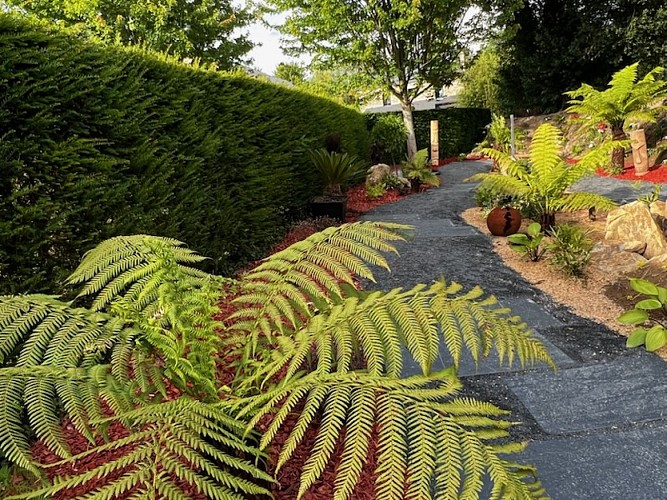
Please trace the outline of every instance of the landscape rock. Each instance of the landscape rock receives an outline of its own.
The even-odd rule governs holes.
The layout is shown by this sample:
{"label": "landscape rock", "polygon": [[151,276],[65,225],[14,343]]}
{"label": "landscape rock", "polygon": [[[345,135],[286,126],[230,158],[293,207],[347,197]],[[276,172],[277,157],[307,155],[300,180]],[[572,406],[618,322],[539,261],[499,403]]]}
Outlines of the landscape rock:
{"label": "landscape rock", "polygon": [[650,259],[648,262],[648,264],[661,267],[667,267],[667,254],[662,254],[664,255],[659,255]]}
{"label": "landscape rock", "polygon": [[376,185],[382,182],[388,176],[392,175],[392,170],[390,166],[386,164],[380,163],[370,167],[366,179],[366,185]]}
{"label": "landscape rock", "polygon": [[646,243],[646,248],[643,255],[648,259],[667,252],[667,242],[663,233],[662,229],[656,222],[652,216],[648,206],[644,202],[636,201],[613,210],[608,213],[605,236],[605,240],[614,240],[624,242],[632,240],[638,240]]}
{"label": "landscape rock", "polygon": [[635,253],[642,254],[645,250],[647,245],[646,242],[641,241],[637,240],[629,240],[624,242],[624,243],[620,245],[620,250],[624,252]]}
{"label": "landscape rock", "polygon": [[641,255],[635,253],[619,252],[621,253],[608,252],[610,253],[601,254],[590,264],[597,267],[604,272],[616,275],[631,275],[636,274],[637,270],[647,265],[649,261]]}

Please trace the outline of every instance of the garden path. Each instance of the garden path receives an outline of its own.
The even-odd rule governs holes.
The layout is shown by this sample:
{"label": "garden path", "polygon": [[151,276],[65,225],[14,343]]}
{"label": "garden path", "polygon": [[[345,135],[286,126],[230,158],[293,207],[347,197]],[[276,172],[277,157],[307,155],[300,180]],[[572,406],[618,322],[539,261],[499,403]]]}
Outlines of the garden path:
{"label": "garden path", "polygon": [[[540,479],[553,500],[667,500],[667,365],[657,357],[639,349],[627,350],[623,338],[601,325],[574,314],[525,281],[493,252],[490,238],[462,221],[460,213],[474,205],[474,185],[463,180],[475,173],[488,170],[488,163],[467,161],[441,167],[442,186],[375,209],[362,219],[407,223],[415,227],[415,240],[398,245],[401,258],[390,257],[391,274],[378,273],[377,288],[410,287],[418,283],[428,283],[443,276],[470,288],[478,284],[523,318],[545,343],[560,370],[555,373],[545,366],[523,371],[520,366],[500,367],[492,358],[475,367],[471,359],[463,360],[460,372],[468,395],[488,400],[512,411],[511,419],[521,423],[512,430],[515,439],[531,441],[518,460],[537,466]],[[634,199],[638,195],[622,183],[601,183],[594,179],[584,187],[622,198]],[[405,364],[405,375],[419,373],[417,365]],[[449,364],[444,347],[440,366]]]}

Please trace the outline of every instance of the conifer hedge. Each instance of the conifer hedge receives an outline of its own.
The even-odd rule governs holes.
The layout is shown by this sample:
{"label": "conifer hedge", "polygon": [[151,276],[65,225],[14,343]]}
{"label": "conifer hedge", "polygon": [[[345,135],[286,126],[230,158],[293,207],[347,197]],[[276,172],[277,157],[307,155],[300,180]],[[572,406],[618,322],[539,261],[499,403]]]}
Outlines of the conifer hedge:
{"label": "conifer hedge", "polygon": [[52,289],[79,263],[81,252],[114,235],[144,233],[177,238],[216,258],[209,265],[214,272],[227,272],[248,260],[258,257],[275,238],[279,237],[290,215],[301,210],[318,189],[318,179],[305,153],[309,149],[322,146],[326,135],[339,134],[344,150],[368,159],[368,133],[363,115],[320,97],[246,77],[192,68],[139,50],[96,45],[0,12],[0,294]]}
{"label": "conifer hedge", "polygon": [[439,120],[439,158],[444,158],[470,152],[485,136],[485,128],[491,121],[491,114],[488,109],[474,108],[444,108],[446,109],[423,110],[414,113],[414,123],[418,149],[430,148],[430,120]]}

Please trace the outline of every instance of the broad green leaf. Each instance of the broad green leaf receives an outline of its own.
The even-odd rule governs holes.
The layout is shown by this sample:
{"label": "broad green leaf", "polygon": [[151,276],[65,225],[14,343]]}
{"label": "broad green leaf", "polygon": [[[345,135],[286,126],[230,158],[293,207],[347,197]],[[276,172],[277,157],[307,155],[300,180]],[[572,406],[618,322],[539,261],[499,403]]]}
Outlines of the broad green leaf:
{"label": "broad green leaf", "polygon": [[635,279],[630,280],[631,287],[636,291],[645,295],[658,296],[658,288],[652,283],[646,280],[640,279]]}
{"label": "broad green leaf", "polygon": [[644,328],[638,328],[631,333],[627,339],[626,343],[626,347],[630,348],[634,348],[642,345],[645,343],[646,335],[648,330]]}
{"label": "broad green leaf", "polygon": [[535,222],[535,223],[530,224],[528,228],[527,227],[527,232],[530,236],[535,237],[540,234],[541,230],[541,226],[539,223]]}
{"label": "broad green leaf", "polygon": [[661,287],[659,286],[657,287],[658,291],[658,298],[663,304],[667,304],[667,288]]}
{"label": "broad green leaf", "polygon": [[662,303],[656,299],[646,299],[639,302],[635,305],[635,308],[645,310],[650,310],[659,309],[662,307]]}
{"label": "broad green leaf", "polygon": [[648,314],[645,310],[633,309],[624,313],[616,319],[621,323],[630,325],[642,323],[648,319]]}
{"label": "broad green leaf", "polygon": [[512,244],[524,245],[529,244],[530,240],[526,235],[522,233],[518,233],[518,234],[511,235],[507,237],[507,240]]}
{"label": "broad green leaf", "polygon": [[667,342],[667,331],[660,325],[656,325],[646,332],[645,346],[647,351],[654,351],[664,346]]}

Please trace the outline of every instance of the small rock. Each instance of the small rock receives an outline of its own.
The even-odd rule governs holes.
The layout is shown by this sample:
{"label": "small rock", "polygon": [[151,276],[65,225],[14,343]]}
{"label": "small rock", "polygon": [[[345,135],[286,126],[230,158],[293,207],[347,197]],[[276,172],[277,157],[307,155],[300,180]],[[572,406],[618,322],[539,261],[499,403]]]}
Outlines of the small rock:
{"label": "small rock", "polygon": [[647,246],[646,242],[644,242],[637,240],[630,240],[621,244],[620,249],[621,251],[631,253],[635,253],[642,254],[645,250]]}
{"label": "small rock", "polygon": [[621,252],[619,253],[613,253],[608,255],[604,258],[598,258],[592,265],[607,273],[614,274],[632,275],[639,269],[647,265],[649,261],[644,257],[636,253],[631,253]]}
{"label": "small rock", "polygon": [[389,165],[380,163],[370,167],[366,179],[366,185],[374,185],[378,184],[384,180],[388,176],[392,175],[392,170]]}

